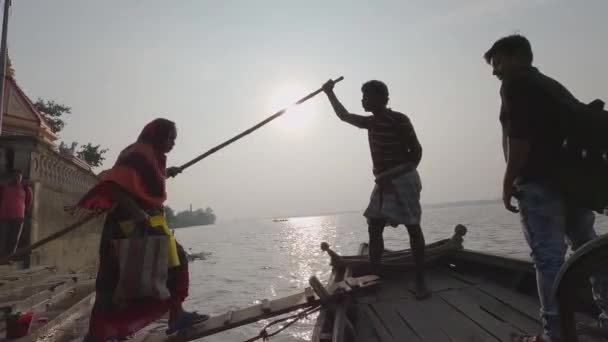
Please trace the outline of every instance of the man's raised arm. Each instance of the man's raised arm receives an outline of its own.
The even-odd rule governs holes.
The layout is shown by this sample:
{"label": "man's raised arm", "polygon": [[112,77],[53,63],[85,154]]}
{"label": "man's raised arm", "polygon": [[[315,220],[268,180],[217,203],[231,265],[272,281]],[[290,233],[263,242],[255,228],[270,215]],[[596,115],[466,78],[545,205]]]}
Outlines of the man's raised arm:
{"label": "man's raised arm", "polygon": [[332,80],[330,80],[321,87],[326,94],[337,116],[343,121],[360,128],[367,128],[368,122],[368,117],[349,113],[347,109],[344,107],[335,94],[333,90],[335,82]]}

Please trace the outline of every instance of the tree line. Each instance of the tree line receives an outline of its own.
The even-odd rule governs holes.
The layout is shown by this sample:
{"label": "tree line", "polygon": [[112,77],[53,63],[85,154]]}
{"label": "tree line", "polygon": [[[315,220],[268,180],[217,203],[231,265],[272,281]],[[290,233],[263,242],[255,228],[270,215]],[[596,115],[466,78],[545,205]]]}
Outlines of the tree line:
{"label": "tree line", "polygon": [[216,216],[214,213],[212,208],[208,207],[204,209],[200,208],[195,210],[187,210],[181,211],[176,214],[174,210],[168,206],[164,206],[165,214],[167,221],[168,225],[172,228],[180,228],[205,225],[214,224],[216,220]]}

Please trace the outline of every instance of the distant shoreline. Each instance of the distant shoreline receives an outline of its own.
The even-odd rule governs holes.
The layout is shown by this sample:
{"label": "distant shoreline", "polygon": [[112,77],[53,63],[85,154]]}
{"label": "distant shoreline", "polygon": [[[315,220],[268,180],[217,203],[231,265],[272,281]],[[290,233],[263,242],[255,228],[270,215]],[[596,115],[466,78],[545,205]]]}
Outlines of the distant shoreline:
{"label": "distant shoreline", "polygon": [[[480,200],[458,201],[444,202],[428,204],[422,204],[423,209],[425,208],[436,209],[441,208],[456,207],[460,207],[480,205],[500,204],[502,200],[498,199],[490,199],[486,200]],[[268,217],[260,218],[260,220],[272,220],[276,222],[287,219],[294,218],[316,217],[327,216],[332,216],[345,214],[358,213],[363,213],[364,209],[358,210],[344,210],[332,212],[313,214],[309,214],[289,216],[284,216]]]}

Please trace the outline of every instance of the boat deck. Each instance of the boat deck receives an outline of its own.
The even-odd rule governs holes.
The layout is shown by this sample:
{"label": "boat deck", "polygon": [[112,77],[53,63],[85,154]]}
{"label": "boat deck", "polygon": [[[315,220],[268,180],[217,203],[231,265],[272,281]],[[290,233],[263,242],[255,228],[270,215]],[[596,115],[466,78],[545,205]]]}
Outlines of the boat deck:
{"label": "boat deck", "polygon": [[[429,270],[428,278],[433,294],[431,298],[420,301],[415,298],[412,291],[413,281],[413,272],[408,272],[402,275],[384,278],[382,283],[371,292],[354,300],[348,314],[355,329],[356,341],[366,342],[455,341],[511,341],[510,334],[514,332],[521,333],[537,333],[541,331],[538,300],[534,297],[513,290],[480,276],[463,275],[445,266],[437,266]],[[586,322],[590,317],[581,317]],[[596,341],[591,338],[583,341]]]}

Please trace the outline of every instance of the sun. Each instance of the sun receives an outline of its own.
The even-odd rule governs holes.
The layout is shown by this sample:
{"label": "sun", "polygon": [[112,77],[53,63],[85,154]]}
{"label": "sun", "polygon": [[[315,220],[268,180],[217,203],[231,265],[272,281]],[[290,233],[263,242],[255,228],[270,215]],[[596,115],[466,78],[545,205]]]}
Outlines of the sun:
{"label": "sun", "polygon": [[296,106],[290,106],[300,99],[310,93],[310,90],[296,83],[288,83],[279,86],[272,92],[269,101],[269,107],[272,113],[284,108],[289,107],[286,113],[276,119],[276,124],[283,129],[291,131],[300,131],[310,126],[313,120],[316,110],[312,105],[312,101],[308,101]]}

